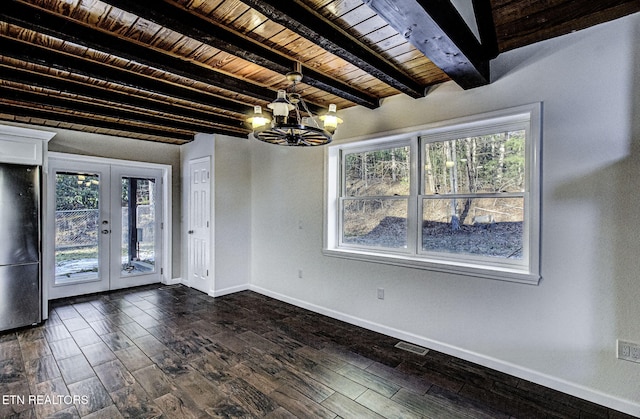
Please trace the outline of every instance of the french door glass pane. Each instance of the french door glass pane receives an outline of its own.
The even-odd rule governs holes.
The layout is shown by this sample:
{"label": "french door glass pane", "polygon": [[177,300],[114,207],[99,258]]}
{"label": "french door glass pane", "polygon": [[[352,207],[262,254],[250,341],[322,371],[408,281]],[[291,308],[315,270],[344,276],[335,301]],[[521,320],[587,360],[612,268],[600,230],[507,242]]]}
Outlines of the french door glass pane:
{"label": "french door glass pane", "polygon": [[122,266],[121,275],[143,274],[155,272],[156,256],[155,240],[156,234],[156,222],[155,179],[150,179],[130,177],[123,177],[121,183],[121,217],[122,221],[121,254]]}
{"label": "french door glass pane", "polygon": [[342,239],[343,244],[352,244],[368,246],[391,248],[407,248],[407,222],[408,200],[404,198],[385,198],[368,198],[366,199],[346,199],[342,201],[343,206]]}
{"label": "french door glass pane", "polygon": [[489,198],[423,199],[422,240],[422,249],[426,251],[494,257],[509,259],[522,259],[523,255],[524,219],[524,197],[496,198]]}
{"label": "french door glass pane", "polygon": [[55,249],[55,284],[61,284],[75,282],[93,281],[98,279],[98,256],[99,248],[98,243],[100,231],[99,216],[99,188],[100,180],[98,174],[87,174],[56,172]]}

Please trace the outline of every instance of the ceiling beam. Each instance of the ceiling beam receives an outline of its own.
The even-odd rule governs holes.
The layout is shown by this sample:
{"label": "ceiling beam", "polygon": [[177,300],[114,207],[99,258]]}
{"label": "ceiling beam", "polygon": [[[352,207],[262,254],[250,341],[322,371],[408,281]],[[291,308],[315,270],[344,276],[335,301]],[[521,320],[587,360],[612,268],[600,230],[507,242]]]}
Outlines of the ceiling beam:
{"label": "ceiling beam", "polygon": [[414,98],[423,97],[425,92],[425,87],[381,57],[367,46],[347,33],[341,28],[294,0],[287,1],[279,0],[241,0],[246,4],[288,29],[313,42],[329,52],[345,60],[400,91]]}
{"label": "ceiling beam", "polygon": [[123,123],[141,124],[154,126],[159,130],[167,130],[167,136],[174,134],[175,130],[208,133],[216,133],[246,138],[249,132],[242,133],[221,128],[214,128],[207,124],[170,119],[141,112],[133,112],[122,108],[93,103],[80,99],[73,99],[60,96],[53,96],[28,90],[11,88],[6,86],[0,86],[0,101],[14,101],[24,103],[30,103],[32,107],[44,106],[53,108],[57,111],[69,111],[77,113],[88,113],[106,118],[118,120]]}
{"label": "ceiling beam", "polygon": [[364,0],[366,4],[410,42],[415,47],[424,54],[436,65],[440,68],[454,81],[464,89],[468,89],[488,84],[490,80],[489,71],[489,60],[485,50],[454,6],[450,0]]}
{"label": "ceiling beam", "polygon": [[486,58],[491,59],[495,58],[499,54],[499,50],[493,12],[490,0],[472,0],[473,7],[479,34],[481,44],[485,51]]}
{"label": "ceiling beam", "polygon": [[136,126],[129,123],[123,123],[107,121],[93,118],[76,115],[58,113],[54,111],[37,109],[28,106],[19,106],[0,103],[0,114],[7,114],[15,117],[32,118],[86,126],[131,133],[155,137],[161,137],[173,140],[173,142],[186,143],[193,140],[193,134],[175,133],[169,133],[163,130],[152,128]]}
{"label": "ceiling beam", "polygon": [[88,60],[35,45],[0,36],[2,43],[2,55],[23,61],[83,76],[153,93],[193,102],[242,114],[248,114],[253,110],[252,106],[197,91],[192,89],[156,79],[104,64]]}
{"label": "ceiling beam", "polygon": [[[103,0],[108,4],[158,24],[193,39],[278,73],[285,74],[293,70],[295,66],[295,61],[273,50],[246,38],[236,34],[180,7],[168,2],[153,0]],[[316,71],[309,67],[303,66],[304,83],[368,108],[375,108],[379,106],[379,99]]]}
{"label": "ceiling beam", "polygon": [[37,73],[18,68],[13,68],[0,64],[0,79],[20,84],[46,89],[63,92],[74,95],[97,99],[112,103],[116,106],[125,105],[143,110],[147,109],[153,111],[169,115],[197,120],[206,121],[213,124],[225,126],[231,129],[246,129],[244,121],[192,108],[188,108],[162,101],[137,96],[112,89],[108,89]]}
{"label": "ceiling beam", "polygon": [[0,11],[0,19],[27,29],[49,35],[56,38],[142,64],[190,79],[195,80],[243,95],[249,96],[264,101],[272,101],[276,96],[276,92],[272,90],[240,79],[223,74],[201,65],[167,54],[108,33],[93,29],[69,19],[52,13],[48,11],[12,0],[8,2],[4,2]]}

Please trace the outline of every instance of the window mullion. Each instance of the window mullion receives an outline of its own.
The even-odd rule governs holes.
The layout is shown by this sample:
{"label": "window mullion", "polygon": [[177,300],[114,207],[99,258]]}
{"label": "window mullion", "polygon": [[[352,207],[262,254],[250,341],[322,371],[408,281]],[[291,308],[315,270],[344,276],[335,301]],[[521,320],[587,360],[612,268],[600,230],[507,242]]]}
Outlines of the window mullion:
{"label": "window mullion", "polygon": [[410,193],[408,201],[407,224],[408,228],[407,235],[407,248],[411,254],[418,255],[418,248],[419,232],[420,228],[419,223],[420,218],[418,211],[418,194],[421,187],[419,164],[420,164],[420,156],[418,136],[416,135],[410,139]]}

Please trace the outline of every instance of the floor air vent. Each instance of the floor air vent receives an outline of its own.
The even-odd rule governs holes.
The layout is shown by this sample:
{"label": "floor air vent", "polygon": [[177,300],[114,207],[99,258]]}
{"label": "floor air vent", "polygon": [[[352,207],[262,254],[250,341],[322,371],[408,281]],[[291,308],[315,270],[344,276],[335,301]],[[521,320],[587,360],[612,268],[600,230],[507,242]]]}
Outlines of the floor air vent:
{"label": "floor air vent", "polygon": [[395,347],[415,354],[422,355],[420,356],[424,355],[429,351],[426,348],[406,342],[401,341],[396,344]]}

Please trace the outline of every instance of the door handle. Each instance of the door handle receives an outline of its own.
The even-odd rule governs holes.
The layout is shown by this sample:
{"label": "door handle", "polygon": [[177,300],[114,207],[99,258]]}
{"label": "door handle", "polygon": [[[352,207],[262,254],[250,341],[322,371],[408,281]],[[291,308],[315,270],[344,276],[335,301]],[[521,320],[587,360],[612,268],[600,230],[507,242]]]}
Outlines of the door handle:
{"label": "door handle", "polygon": [[189,229],[188,234],[193,234],[194,232],[194,230],[190,230]]}
{"label": "door handle", "polygon": [[110,230],[105,229],[100,232],[103,234],[109,234],[110,232]]}

